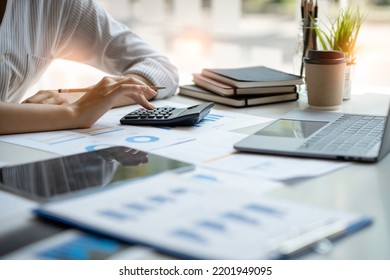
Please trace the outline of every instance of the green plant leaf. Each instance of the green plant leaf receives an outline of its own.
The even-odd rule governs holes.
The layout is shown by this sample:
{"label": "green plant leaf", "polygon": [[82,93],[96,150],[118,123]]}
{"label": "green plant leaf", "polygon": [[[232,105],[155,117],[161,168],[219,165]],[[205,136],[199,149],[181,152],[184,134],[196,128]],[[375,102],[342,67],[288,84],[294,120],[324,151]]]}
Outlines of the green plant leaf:
{"label": "green plant leaf", "polygon": [[315,24],[314,29],[316,33],[318,39],[321,45],[322,49],[327,50],[336,50],[345,52],[349,63],[353,63],[356,58],[356,54],[357,46],[356,48],[357,39],[361,26],[365,19],[367,14],[361,14],[359,6],[354,6],[350,5],[345,9],[341,10],[335,20],[333,21],[328,18],[328,25],[325,24],[325,29],[320,27],[318,24]]}

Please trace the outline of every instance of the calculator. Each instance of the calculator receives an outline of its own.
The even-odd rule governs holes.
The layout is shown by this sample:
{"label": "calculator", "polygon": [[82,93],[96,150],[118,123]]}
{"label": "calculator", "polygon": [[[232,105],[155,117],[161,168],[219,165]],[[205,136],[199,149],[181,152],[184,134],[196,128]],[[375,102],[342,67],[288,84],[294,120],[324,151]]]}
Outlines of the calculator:
{"label": "calculator", "polygon": [[143,108],[138,109],[127,114],[119,120],[121,124],[130,125],[145,125],[168,126],[191,126],[196,124],[200,121],[209,113],[210,110],[214,105],[213,101],[209,103],[205,103],[183,108],[177,107],[166,106],[158,107],[152,110],[150,110]]}

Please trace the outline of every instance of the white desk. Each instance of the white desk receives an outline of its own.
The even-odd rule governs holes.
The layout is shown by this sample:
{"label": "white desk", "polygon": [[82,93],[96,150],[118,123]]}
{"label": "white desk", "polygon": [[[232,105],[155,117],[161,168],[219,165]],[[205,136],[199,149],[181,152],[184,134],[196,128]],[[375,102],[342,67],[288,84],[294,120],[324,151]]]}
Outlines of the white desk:
{"label": "white desk", "polygon": [[[351,166],[317,178],[307,179],[288,184],[286,188],[282,188],[272,192],[271,195],[316,205],[366,214],[372,217],[374,221],[371,226],[337,242],[332,250],[324,255],[313,253],[304,254],[301,259],[390,259],[390,156],[386,156],[379,164],[363,164],[355,163]],[[344,102],[341,112],[368,113],[380,115],[386,114],[389,103],[389,95],[376,94],[366,90],[367,94],[353,95],[351,100]],[[10,144],[0,142],[0,161],[15,163],[20,163],[33,160],[49,158],[56,155]],[[236,109],[217,105],[215,108],[272,118],[277,118],[296,107],[304,108],[306,105],[305,96],[302,96],[299,102],[293,102],[240,109]],[[20,230],[28,224],[36,223],[26,209],[22,209],[12,216],[15,220],[7,222],[0,230],[0,239],[11,236],[16,231],[20,236]],[[177,102],[188,104],[197,104],[199,100],[176,96],[171,99]]]}

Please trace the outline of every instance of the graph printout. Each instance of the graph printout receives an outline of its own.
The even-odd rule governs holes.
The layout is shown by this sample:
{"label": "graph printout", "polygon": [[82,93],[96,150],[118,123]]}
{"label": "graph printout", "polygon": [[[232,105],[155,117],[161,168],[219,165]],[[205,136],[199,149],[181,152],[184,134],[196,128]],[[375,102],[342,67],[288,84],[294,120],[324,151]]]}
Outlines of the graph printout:
{"label": "graph printout", "polygon": [[113,146],[126,146],[145,151],[151,151],[151,150],[193,140],[191,136],[178,133],[173,134],[168,131],[154,128],[147,129],[140,127],[115,125],[101,121],[90,128],[86,129],[82,129],[22,134],[0,137],[0,140],[29,147],[64,155],[68,155],[83,152],[96,150]]}
{"label": "graph printout", "polygon": [[356,215],[320,208],[298,204],[259,195],[249,191],[225,187],[166,173],[140,180],[131,184],[128,183],[109,190],[90,195],[45,205],[36,212],[41,215],[93,230],[121,240],[150,246],[176,255],[199,259],[270,259],[279,258],[325,238],[335,235],[341,236],[351,228],[357,229],[369,224],[369,220]]}
{"label": "graph printout", "polygon": [[[212,132],[224,132],[250,125],[269,121],[269,119],[231,112],[227,112],[218,110],[213,110],[200,122],[194,126],[180,127],[168,127],[138,126],[120,125],[119,119],[131,111],[141,107],[138,105],[133,105],[110,110],[90,128],[86,129],[79,129],[10,135],[0,136],[0,141],[3,141],[59,154],[65,155],[105,148],[112,146],[126,146],[145,151],[149,151],[187,142]],[[170,106],[183,107],[184,105],[164,100],[152,102],[156,106]],[[216,138],[215,141],[220,142],[221,138]]]}

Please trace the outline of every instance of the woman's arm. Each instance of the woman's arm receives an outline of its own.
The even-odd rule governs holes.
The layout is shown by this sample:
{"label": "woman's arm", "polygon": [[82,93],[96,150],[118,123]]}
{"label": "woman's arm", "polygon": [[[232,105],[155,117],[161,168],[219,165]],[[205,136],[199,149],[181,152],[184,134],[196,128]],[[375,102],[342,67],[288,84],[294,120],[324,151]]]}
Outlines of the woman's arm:
{"label": "woman's arm", "polygon": [[80,128],[87,128],[93,125],[97,120],[120,100],[126,97],[148,109],[154,109],[145,96],[155,96],[156,92],[146,86],[129,83],[132,79],[126,79],[118,80],[111,77],[105,77],[99,83],[94,86],[79,99],[73,103],[60,105],[46,104],[38,104],[24,103],[20,104],[0,102],[0,134],[7,134],[56,130]]}
{"label": "woman's arm", "polygon": [[[40,91],[23,101],[23,103],[51,104],[56,105],[63,105],[74,102],[81,98],[86,92],[73,92],[59,93],[58,90],[40,90]],[[129,84],[144,86],[152,86],[152,83],[141,76],[130,74],[124,77],[110,77],[120,83],[127,78]],[[113,107],[118,107],[135,104],[136,102],[131,98],[126,97],[122,97],[113,104]],[[143,95],[147,100],[151,100],[155,98],[156,95],[153,91],[153,94],[148,94],[148,92],[144,92]]]}
{"label": "woman's arm", "polygon": [[157,98],[161,98],[175,94],[178,83],[178,76],[176,67],[163,55],[158,52],[135,33],[126,26],[118,22],[108,15],[104,9],[95,0],[82,0],[80,1],[67,1],[63,25],[62,36],[54,56],[58,58],[68,59],[88,64],[112,75],[137,75],[149,81],[151,84],[166,87],[159,92]]}
{"label": "woman's arm", "polygon": [[63,105],[37,104],[24,104],[0,102],[0,134],[7,134],[42,131],[64,129],[76,127],[77,119],[75,112],[71,106]]}

